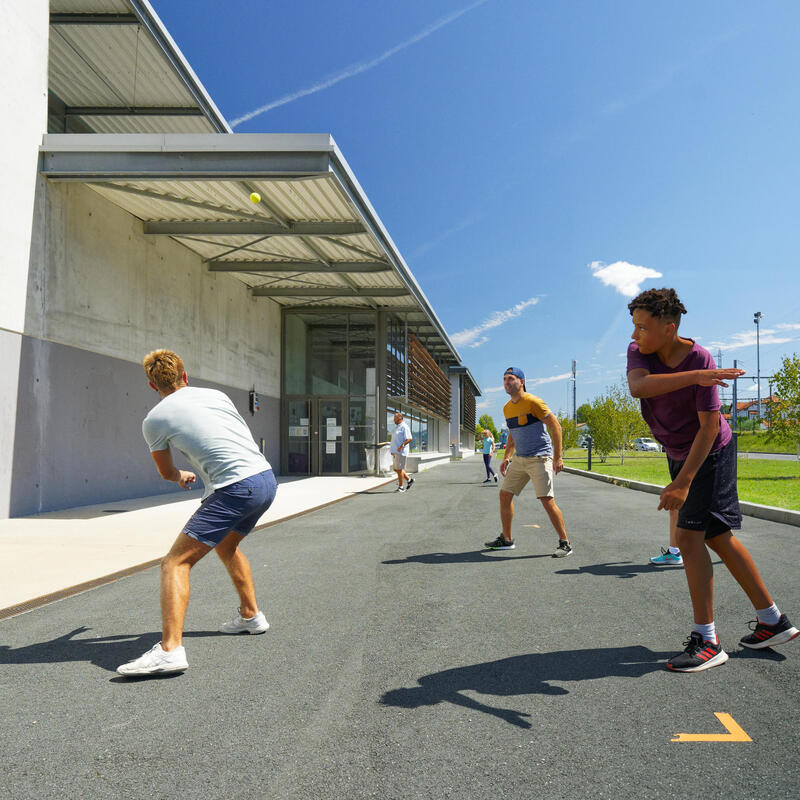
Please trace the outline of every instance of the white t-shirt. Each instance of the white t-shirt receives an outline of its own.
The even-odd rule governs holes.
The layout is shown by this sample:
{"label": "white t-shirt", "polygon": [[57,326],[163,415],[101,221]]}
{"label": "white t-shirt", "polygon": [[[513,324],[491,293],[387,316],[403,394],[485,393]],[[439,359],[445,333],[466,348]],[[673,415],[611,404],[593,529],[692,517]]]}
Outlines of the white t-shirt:
{"label": "white t-shirt", "polygon": [[403,447],[404,442],[412,438],[410,430],[406,422],[404,421],[397,425],[393,434],[391,442],[391,454],[409,455],[409,445],[407,444]]}
{"label": "white t-shirt", "polygon": [[172,446],[181,452],[192,464],[205,486],[204,498],[218,489],[270,469],[269,464],[257,446],[245,422],[227,395],[217,390],[191,387],[186,386],[163,398],[148,414],[142,424],[143,435],[151,451],[163,450]]}

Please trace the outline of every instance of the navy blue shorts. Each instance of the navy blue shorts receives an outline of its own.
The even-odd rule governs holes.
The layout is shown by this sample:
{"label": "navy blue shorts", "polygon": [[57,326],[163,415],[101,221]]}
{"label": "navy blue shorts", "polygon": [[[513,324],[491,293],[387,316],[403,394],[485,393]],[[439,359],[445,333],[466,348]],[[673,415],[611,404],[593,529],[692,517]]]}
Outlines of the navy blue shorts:
{"label": "navy blue shorts", "polygon": [[277,484],[273,471],[270,469],[216,490],[203,501],[200,507],[185,525],[183,533],[213,548],[221,542],[231,530],[245,537],[254,528],[260,518],[273,503],[277,489]]}
{"label": "navy blue shorts", "polygon": [[[678,527],[690,530],[704,531],[706,540],[731,530],[740,528],[742,519],[737,495],[737,466],[734,442],[732,441],[716,452],[709,454],[692,481],[687,499],[678,514]],[[667,458],[671,478],[675,480],[684,462]]]}

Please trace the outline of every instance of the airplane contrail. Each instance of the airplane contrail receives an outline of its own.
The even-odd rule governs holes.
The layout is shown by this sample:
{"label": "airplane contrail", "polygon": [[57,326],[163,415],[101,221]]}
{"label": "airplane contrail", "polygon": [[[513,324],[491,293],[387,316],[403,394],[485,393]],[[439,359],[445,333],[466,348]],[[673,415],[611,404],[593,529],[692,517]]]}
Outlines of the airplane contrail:
{"label": "airplane contrail", "polygon": [[478,0],[470,5],[449,15],[441,18],[413,36],[391,48],[370,61],[357,63],[349,66],[331,76],[320,81],[311,86],[284,96],[246,113],[230,122],[232,129],[238,125],[277,107],[284,105],[302,97],[310,95],[328,88],[342,81],[367,71],[383,62],[392,56],[429,36],[439,29],[449,24],[466,13],[488,2],[488,0]]}

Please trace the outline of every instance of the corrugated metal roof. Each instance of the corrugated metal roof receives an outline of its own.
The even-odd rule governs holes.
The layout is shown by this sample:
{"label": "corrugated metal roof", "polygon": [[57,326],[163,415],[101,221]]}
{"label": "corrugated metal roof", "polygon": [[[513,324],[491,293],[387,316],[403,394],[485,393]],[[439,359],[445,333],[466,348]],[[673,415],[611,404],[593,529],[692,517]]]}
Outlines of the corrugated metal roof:
{"label": "corrugated metal roof", "polygon": [[[50,0],[51,30],[49,50],[49,90],[65,105],[69,116],[82,122],[95,132],[154,133],[189,133],[230,131],[229,127],[146,0]],[[72,112],[81,109],[103,109],[114,113],[110,115]],[[170,113],[146,115],[140,112],[155,108],[169,109]],[[176,115],[176,109],[195,116]],[[104,15],[124,15],[103,20]],[[92,24],[88,24],[88,15],[95,15]]]}
{"label": "corrugated metal roof", "polygon": [[50,9],[51,13],[125,13],[130,12],[130,6],[123,0],[50,0]]}
{"label": "corrugated metal roof", "polygon": [[161,50],[142,28],[136,25],[79,25],[75,26],[52,24],[51,28],[49,76],[50,88],[69,106],[188,107],[197,105],[184,83],[164,59]]}
{"label": "corrugated metal roof", "polygon": [[79,117],[94,131],[99,134],[106,133],[162,133],[167,134],[190,133],[214,133],[215,129],[206,117],[198,116],[194,117],[180,116],[149,116],[145,115],[129,116],[101,116],[83,115]]}
{"label": "corrugated metal roof", "polygon": [[[198,255],[206,269],[224,272],[251,288],[256,296],[268,297],[282,306],[371,308],[382,307],[397,309],[421,330],[436,352],[461,360],[437,318],[330,137],[314,135],[209,135],[190,137],[59,134],[46,136],[43,145],[43,173],[53,179],[81,180],[105,198],[142,221],[144,235],[169,236]],[[254,189],[262,196],[256,205],[248,198]]]}

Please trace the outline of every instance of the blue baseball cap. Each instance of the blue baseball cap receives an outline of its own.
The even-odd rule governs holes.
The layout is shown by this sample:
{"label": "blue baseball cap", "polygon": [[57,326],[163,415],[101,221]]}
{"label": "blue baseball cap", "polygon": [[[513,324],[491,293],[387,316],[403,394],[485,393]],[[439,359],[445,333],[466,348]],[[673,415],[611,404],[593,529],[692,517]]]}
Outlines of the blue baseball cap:
{"label": "blue baseball cap", "polygon": [[518,377],[521,381],[525,382],[525,377],[524,373],[520,368],[514,367],[508,367],[504,373],[504,375],[510,374]]}

